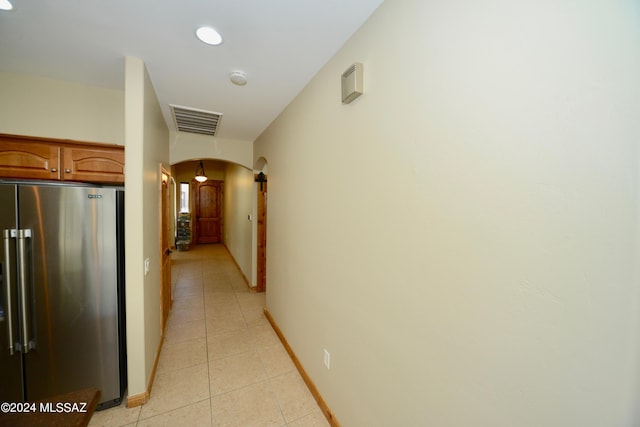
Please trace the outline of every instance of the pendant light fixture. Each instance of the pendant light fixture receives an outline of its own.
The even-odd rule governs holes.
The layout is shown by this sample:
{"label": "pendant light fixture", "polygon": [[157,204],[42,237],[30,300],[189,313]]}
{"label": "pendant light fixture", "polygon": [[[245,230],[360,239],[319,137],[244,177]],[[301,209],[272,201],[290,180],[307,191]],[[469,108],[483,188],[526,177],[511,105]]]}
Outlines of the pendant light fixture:
{"label": "pendant light fixture", "polygon": [[196,169],[195,178],[198,182],[202,183],[206,181],[208,179],[205,173],[202,160],[201,162],[200,160],[198,168]]}

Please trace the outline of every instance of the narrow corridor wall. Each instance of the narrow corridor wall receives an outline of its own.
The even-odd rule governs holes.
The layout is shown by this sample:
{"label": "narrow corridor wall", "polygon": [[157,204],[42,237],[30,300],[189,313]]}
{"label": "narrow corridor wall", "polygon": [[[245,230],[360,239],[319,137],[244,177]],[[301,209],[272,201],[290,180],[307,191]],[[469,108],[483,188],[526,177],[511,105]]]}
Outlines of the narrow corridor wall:
{"label": "narrow corridor wall", "polygon": [[[269,158],[268,308],[333,412],[344,426],[633,426],[638,425],[638,352],[640,287],[638,281],[638,146],[640,139],[640,16],[635,2],[595,0],[587,4],[570,1],[397,1],[386,1],[256,141],[253,158]],[[349,105],[340,104],[340,75],[355,61],[364,63],[364,94]],[[324,348],[331,353],[331,370],[322,365]]]}
{"label": "narrow corridor wall", "polygon": [[[152,84],[143,61],[134,57],[126,57],[125,62],[125,176],[126,290],[127,351],[128,371],[128,399],[140,403],[149,390],[152,371],[161,340],[160,331],[160,270],[161,266],[159,240],[160,220],[160,164],[169,165],[169,134]],[[149,259],[150,271],[145,275],[144,267],[145,259]]]}
{"label": "narrow corridor wall", "polygon": [[247,282],[247,286],[252,286],[251,280],[252,264],[252,224],[253,218],[249,219],[249,215],[253,215],[253,189],[254,183],[252,171],[237,164],[227,163],[225,174],[224,207],[224,242]]}

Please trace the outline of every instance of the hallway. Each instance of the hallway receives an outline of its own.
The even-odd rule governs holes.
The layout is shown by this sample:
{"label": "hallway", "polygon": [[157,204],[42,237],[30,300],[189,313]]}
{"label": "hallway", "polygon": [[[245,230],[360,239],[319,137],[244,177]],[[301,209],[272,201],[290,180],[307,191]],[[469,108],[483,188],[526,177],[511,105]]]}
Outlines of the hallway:
{"label": "hallway", "polygon": [[136,408],[118,407],[95,413],[89,426],[257,426],[329,426],[326,420],[278,338],[264,316],[265,294],[251,293],[225,247],[221,245],[199,245],[186,252],[174,252],[172,266],[174,289],[174,300],[149,402]]}

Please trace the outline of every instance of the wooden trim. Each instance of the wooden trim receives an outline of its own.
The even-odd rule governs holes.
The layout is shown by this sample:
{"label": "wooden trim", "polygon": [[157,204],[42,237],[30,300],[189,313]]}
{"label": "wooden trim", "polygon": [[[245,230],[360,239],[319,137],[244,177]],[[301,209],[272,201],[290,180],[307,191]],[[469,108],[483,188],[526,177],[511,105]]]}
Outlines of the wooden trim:
{"label": "wooden trim", "polygon": [[164,341],[164,336],[160,336],[160,340],[156,354],[153,367],[147,384],[147,392],[150,396],[151,394],[153,385],[157,368],[163,343]]}
{"label": "wooden trim", "polygon": [[[171,199],[171,173],[161,162],[159,165],[159,173],[160,177],[158,189],[159,205],[159,250],[161,290],[160,295],[160,305],[161,321],[160,330],[163,337],[166,333],[166,325],[172,306],[173,300],[171,279],[169,277],[169,284],[166,283],[167,267],[165,264],[166,259],[165,254],[165,250],[170,250],[171,246],[170,241],[171,241],[170,230],[167,230],[165,226],[172,220],[169,213],[172,211],[170,203]],[[166,199],[163,195],[164,178],[166,175]],[[165,239],[168,239],[168,247],[165,247]],[[170,274],[171,264],[168,268]],[[167,262],[171,263],[170,258]]]}
{"label": "wooden trim", "polygon": [[143,405],[149,401],[153,385],[161,351],[164,339],[162,335],[156,352],[154,363],[149,379],[147,383],[147,387],[146,392],[127,397],[127,407],[129,408]]}
{"label": "wooden trim", "polygon": [[81,146],[83,147],[89,145],[98,147],[113,148],[117,148],[124,149],[124,145],[111,144],[107,143],[89,142],[74,140],[45,137],[41,137],[0,133],[0,141],[8,141],[28,144],[29,143],[52,143],[64,146]]}
{"label": "wooden trim", "polygon": [[333,427],[340,427],[340,424],[320,394],[317,388],[305,370],[284,336],[266,307],[264,309],[264,314],[268,321],[279,338],[307,386],[329,423]]}
{"label": "wooden trim", "polygon": [[126,404],[127,408],[131,408],[143,405],[149,400],[149,393],[145,391],[144,393],[136,394],[138,395],[128,396]]}
{"label": "wooden trim", "polygon": [[256,217],[257,222],[256,229],[256,292],[264,292],[266,289],[266,269],[267,255],[266,251],[267,215],[267,182],[261,182],[257,189],[257,193],[256,208],[257,208]]}

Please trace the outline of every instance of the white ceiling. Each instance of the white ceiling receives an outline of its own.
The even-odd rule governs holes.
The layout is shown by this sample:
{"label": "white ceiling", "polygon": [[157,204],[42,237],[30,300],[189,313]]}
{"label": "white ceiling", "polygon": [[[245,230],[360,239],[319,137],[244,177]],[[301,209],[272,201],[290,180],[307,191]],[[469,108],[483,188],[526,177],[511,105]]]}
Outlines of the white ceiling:
{"label": "white ceiling", "polygon": [[[223,113],[217,137],[253,141],[300,91],[314,75],[384,0],[46,0],[12,0],[14,11],[0,11],[0,71],[27,74],[124,90],[124,56],[135,56],[145,62],[170,129],[175,130],[168,104],[172,104]],[[208,46],[195,38],[195,30],[202,25],[213,26],[223,35],[221,46]],[[248,75],[248,84],[241,87],[229,82],[229,72],[242,70]]]}

